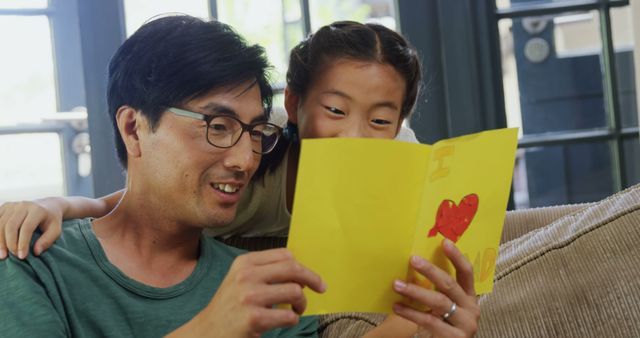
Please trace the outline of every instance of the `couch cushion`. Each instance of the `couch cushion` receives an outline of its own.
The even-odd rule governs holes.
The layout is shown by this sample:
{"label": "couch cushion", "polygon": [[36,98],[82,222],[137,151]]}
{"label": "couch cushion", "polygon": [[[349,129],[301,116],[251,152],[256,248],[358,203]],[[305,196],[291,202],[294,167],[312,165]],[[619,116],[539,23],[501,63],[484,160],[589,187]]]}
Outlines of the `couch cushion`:
{"label": "couch cushion", "polygon": [[580,211],[594,204],[575,204],[525,209],[521,209],[507,212],[505,218],[501,241],[500,243],[505,243],[532,231],[547,225],[562,217]]}
{"label": "couch cushion", "polygon": [[350,313],[339,313],[323,315],[319,317],[319,336],[325,338],[343,338],[360,337],[380,324],[386,318],[386,314],[348,312]]}
{"label": "couch cushion", "polygon": [[494,292],[480,298],[482,313],[478,337],[578,337],[593,336],[616,337],[640,337],[640,186],[635,186],[624,191],[501,245],[496,268]]}

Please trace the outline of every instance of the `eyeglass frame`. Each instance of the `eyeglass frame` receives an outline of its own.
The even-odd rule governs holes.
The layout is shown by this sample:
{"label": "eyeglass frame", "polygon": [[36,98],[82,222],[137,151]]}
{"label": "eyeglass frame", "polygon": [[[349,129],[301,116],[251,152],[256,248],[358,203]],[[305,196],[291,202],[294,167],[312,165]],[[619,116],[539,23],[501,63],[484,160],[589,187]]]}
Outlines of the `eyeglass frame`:
{"label": "eyeglass frame", "polygon": [[[257,152],[252,148],[253,153],[264,155],[270,153],[276,146],[282,135],[282,128],[270,122],[261,122],[246,124],[236,117],[228,114],[205,114],[175,107],[169,107],[166,109],[176,115],[200,120],[206,122],[207,127],[205,131],[205,138],[208,144],[217,148],[227,149],[236,145],[242,137],[245,132],[251,132],[258,125],[269,125],[273,127],[277,130],[277,137],[272,147],[266,152]],[[241,126],[242,130],[239,137],[230,146],[219,146],[212,143],[209,139],[209,130],[211,121],[217,117],[223,117],[232,119],[238,122]]]}

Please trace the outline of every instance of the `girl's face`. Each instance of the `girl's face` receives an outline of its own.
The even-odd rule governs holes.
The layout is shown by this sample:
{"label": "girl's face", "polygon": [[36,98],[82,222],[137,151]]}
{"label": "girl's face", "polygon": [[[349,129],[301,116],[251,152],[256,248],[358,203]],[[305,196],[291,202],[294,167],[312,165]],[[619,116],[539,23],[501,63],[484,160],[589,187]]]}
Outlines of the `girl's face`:
{"label": "girl's face", "polygon": [[371,62],[340,59],[327,65],[316,78],[304,98],[299,98],[287,90],[285,94],[285,105],[291,122],[297,124],[301,138],[354,137],[381,138],[395,138],[401,124],[400,115],[405,92],[405,83],[403,78],[391,65]]}

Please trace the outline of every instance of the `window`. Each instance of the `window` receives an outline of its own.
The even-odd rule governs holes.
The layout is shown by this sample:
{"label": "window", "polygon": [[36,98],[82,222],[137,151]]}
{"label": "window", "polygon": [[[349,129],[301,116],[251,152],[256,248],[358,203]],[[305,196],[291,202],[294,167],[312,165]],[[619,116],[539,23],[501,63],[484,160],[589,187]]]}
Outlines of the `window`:
{"label": "window", "polygon": [[[20,15],[20,8],[46,8],[46,1],[4,1],[0,7],[14,10],[3,16],[0,9],[0,43],[3,47],[3,51],[0,55],[0,73],[4,76],[0,84],[0,101],[4,105],[0,115],[0,157],[3,163],[12,164],[0,166],[0,201],[31,198],[45,194],[64,194],[64,177],[61,158],[60,137],[55,133],[29,133],[29,129],[35,129],[46,116],[57,111],[57,103],[53,59],[53,53],[49,20],[43,10],[42,15]],[[10,8],[11,4],[19,8]]]}
{"label": "window", "polygon": [[312,31],[314,31],[323,26],[338,20],[350,20],[362,22],[375,22],[386,26],[392,29],[396,29],[395,8],[395,1],[391,0],[350,0],[346,1],[342,0],[310,0],[310,14]]}
{"label": "window", "polygon": [[12,164],[0,167],[0,201],[33,198],[45,195],[91,195],[91,165],[86,120],[84,92],[77,20],[70,19],[71,15],[77,19],[76,1],[42,0],[1,1],[0,6],[0,44],[4,47],[0,57],[0,74],[4,75],[0,86],[0,101],[4,105],[0,115],[0,157],[4,163]]}
{"label": "window", "polygon": [[630,11],[626,1],[566,1],[545,2],[525,0],[502,1],[497,0],[497,14],[500,37],[505,102],[508,125],[521,128],[520,147],[514,179],[514,205],[519,208],[596,201],[639,181],[638,126],[634,78]]}
{"label": "window", "polygon": [[[518,158],[514,174],[513,201],[509,208],[521,208],[556,204],[594,201],[640,181],[637,101],[634,74],[632,35],[637,46],[640,34],[637,8],[627,0],[462,0],[458,1],[396,1],[399,28],[418,50],[423,61],[424,89],[410,123],[420,141],[430,143],[446,138],[513,125],[521,128]],[[636,66],[640,65],[640,58],[635,58]],[[635,15],[631,15],[629,8],[636,10]]]}
{"label": "window", "polygon": [[[394,0],[305,1],[295,0],[216,0],[218,17],[221,21],[229,24],[251,42],[259,44],[266,48],[269,59],[274,66],[273,78],[277,93],[281,93],[284,87],[289,51],[308,34],[322,26],[338,20],[353,20],[363,22],[378,22],[395,29]],[[308,28],[304,18],[309,18],[310,22]],[[277,104],[283,100],[274,100]]]}
{"label": "window", "polygon": [[395,30],[396,24],[393,0],[304,1],[293,0],[193,0],[178,2],[170,0],[156,1],[124,0],[127,34],[131,35],[141,24],[155,16],[168,13],[183,13],[205,18],[215,15],[217,19],[232,26],[251,43],[259,44],[265,48],[269,59],[273,66],[272,78],[276,92],[275,106],[281,108],[283,100],[282,95],[290,50],[308,34],[305,18],[310,18],[310,28],[314,31],[323,25],[339,20],[353,20],[363,22],[378,22]]}
{"label": "window", "polygon": [[42,9],[47,7],[47,0],[3,0],[0,4],[0,9]]}
{"label": "window", "polygon": [[169,13],[181,13],[203,18],[207,19],[209,16],[209,6],[207,0],[183,0],[179,1],[171,0],[124,0],[124,6],[126,30],[127,36],[131,35],[143,24],[147,21],[158,15]]}
{"label": "window", "polygon": [[299,1],[283,0],[217,0],[218,19],[232,26],[250,42],[259,44],[265,48],[270,61],[275,68],[272,76],[277,88],[283,89],[285,80],[289,52],[291,48],[300,41],[304,35],[302,17]]}
{"label": "window", "polygon": [[[52,41],[47,15],[27,16],[7,15],[0,17],[0,43],[3,47],[3,51],[0,55],[0,72],[3,76],[3,81],[0,81],[0,101],[3,105],[3,109],[0,115],[0,125],[8,125],[30,120],[34,121],[48,114],[55,112],[57,108],[56,89],[54,74]],[[14,34],[17,30],[21,34]]]}
{"label": "window", "polygon": [[0,202],[29,199],[46,196],[57,196],[65,194],[63,182],[63,163],[61,151],[60,136],[56,133],[27,133],[19,134],[4,135],[0,137],[0,152],[3,162],[11,165],[3,165],[0,171]]}

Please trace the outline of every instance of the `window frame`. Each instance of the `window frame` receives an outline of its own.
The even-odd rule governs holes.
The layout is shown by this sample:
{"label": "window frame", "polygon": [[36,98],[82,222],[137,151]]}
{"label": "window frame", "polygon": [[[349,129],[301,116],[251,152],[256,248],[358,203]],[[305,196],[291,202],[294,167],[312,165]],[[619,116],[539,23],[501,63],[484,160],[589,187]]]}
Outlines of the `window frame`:
{"label": "window frame", "polygon": [[[54,79],[56,98],[56,111],[61,112],[69,112],[78,107],[85,107],[85,95],[84,86],[78,86],[77,83],[83,83],[83,68],[78,66],[81,62],[80,35],[77,23],[77,0],[49,0],[45,8],[15,9],[0,9],[0,17],[7,16],[45,16],[49,20],[52,48]],[[73,143],[79,133],[83,132],[83,128],[72,125],[74,121],[79,121],[78,117],[74,114],[67,117],[61,115],[59,121],[41,123],[36,125],[31,124],[6,127],[0,128],[0,135],[10,135],[32,133],[55,133],[59,135],[63,162],[63,173],[64,191],[70,195],[92,195],[91,177],[83,177],[78,174],[78,155],[74,150]]]}
{"label": "window frame", "polygon": [[[613,165],[612,174],[615,192],[628,186],[628,176],[625,170],[625,157],[622,143],[629,138],[638,138],[639,127],[621,127],[621,114],[618,98],[617,78],[611,29],[610,8],[629,6],[629,0],[574,0],[555,2],[534,2],[501,9],[497,8],[495,0],[462,0],[458,1],[438,0],[430,1],[404,0],[397,2],[401,32],[415,45],[422,56],[424,67],[423,76],[426,87],[417,105],[417,113],[411,118],[411,126],[421,142],[432,143],[442,139],[490,129],[507,127],[498,24],[500,20],[562,13],[572,11],[597,10],[600,16],[600,33],[602,41],[603,86],[606,105],[607,127],[595,130],[526,135],[519,140],[518,148],[523,149],[541,146],[566,145],[591,141],[609,141]],[[514,209],[514,203],[512,198],[508,208]],[[466,100],[456,100],[460,97],[470,98]]]}
{"label": "window frame", "polygon": [[586,131],[581,130],[533,135],[524,135],[519,142],[519,148],[529,148],[542,146],[565,145],[595,141],[609,141],[612,159],[612,174],[615,191],[619,191],[628,186],[628,178],[624,164],[625,158],[623,147],[623,140],[638,136],[640,129],[636,127],[629,127],[623,128],[621,122],[621,113],[619,103],[615,54],[612,35],[610,12],[611,8],[629,6],[629,0],[573,0],[548,3],[534,3],[495,10],[496,27],[499,20],[521,18],[535,16],[560,14],[572,11],[588,11],[595,10],[599,13],[600,36],[602,43],[601,55],[603,86],[605,105],[605,112],[608,123],[607,127]]}

